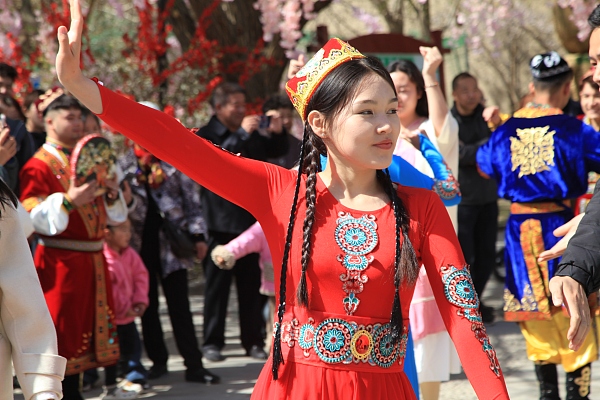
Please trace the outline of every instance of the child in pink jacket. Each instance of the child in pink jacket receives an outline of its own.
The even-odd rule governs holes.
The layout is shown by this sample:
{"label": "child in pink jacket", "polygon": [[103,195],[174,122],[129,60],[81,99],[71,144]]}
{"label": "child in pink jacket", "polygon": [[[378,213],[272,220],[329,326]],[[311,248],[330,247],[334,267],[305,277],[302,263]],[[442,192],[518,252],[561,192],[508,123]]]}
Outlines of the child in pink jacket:
{"label": "child in pink jacket", "polygon": [[[139,255],[129,245],[131,238],[131,222],[127,220],[121,224],[109,225],[105,230],[105,240],[103,253],[106,258],[111,279],[114,304],[115,321],[119,339],[121,358],[119,362],[120,372],[125,373],[125,380],[116,387],[117,367],[109,367],[105,369],[107,386],[103,398],[135,398],[140,389],[138,385],[132,385],[128,383],[146,385],[146,371],[141,363],[141,343],[135,322],[135,317],[141,317],[148,305],[148,280],[148,272]],[[136,392],[130,394],[122,392]]]}
{"label": "child in pink jacket", "polygon": [[273,326],[273,318],[275,307],[275,296],[274,277],[272,259],[269,247],[261,226],[257,221],[237,237],[225,245],[219,245],[215,247],[211,253],[212,260],[218,267],[228,270],[234,267],[236,260],[252,253],[259,253],[259,263],[261,270],[261,282],[260,293],[269,297],[269,319],[267,322],[267,338]]}

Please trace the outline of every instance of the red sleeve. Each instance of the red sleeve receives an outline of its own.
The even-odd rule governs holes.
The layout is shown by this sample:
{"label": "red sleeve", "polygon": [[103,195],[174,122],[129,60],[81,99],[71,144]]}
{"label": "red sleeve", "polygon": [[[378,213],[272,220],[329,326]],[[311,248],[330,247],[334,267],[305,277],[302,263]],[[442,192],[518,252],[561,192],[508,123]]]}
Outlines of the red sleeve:
{"label": "red sleeve", "polygon": [[29,212],[49,196],[52,192],[49,184],[52,178],[57,179],[48,175],[45,171],[49,171],[44,163],[36,158],[32,158],[24,165],[19,174],[20,188],[20,200],[23,204],[25,209]]}
{"label": "red sleeve", "polygon": [[293,178],[295,173],[271,164],[244,158],[233,154],[192,133],[175,119],[163,113],[137,103],[113,92],[101,85],[98,85],[102,99],[103,113],[98,115],[101,119],[113,128],[185,174],[207,189],[245,209],[256,217],[270,210],[271,199],[276,200],[281,192]]}
{"label": "red sleeve", "polygon": [[479,312],[479,301],[467,266],[449,216],[439,197],[430,193],[424,216],[421,220],[421,240],[420,253],[437,303],[445,325],[454,343],[466,374],[479,399],[509,399],[503,376],[495,352],[488,337]]}

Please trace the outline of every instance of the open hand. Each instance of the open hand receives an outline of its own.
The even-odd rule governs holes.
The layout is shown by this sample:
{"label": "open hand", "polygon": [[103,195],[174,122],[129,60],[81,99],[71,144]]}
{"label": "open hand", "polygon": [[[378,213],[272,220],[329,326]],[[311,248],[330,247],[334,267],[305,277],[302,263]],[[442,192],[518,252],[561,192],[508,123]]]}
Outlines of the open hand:
{"label": "open hand", "polygon": [[68,91],[77,98],[89,109],[94,113],[99,114],[103,111],[100,93],[95,83],[84,76],[80,68],[82,41],[82,34],[84,22],[81,11],[81,6],[79,0],[70,0],[70,6],[71,24],[69,30],[63,25],[58,28],[57,35],[59,46],[56,59],[56,66],[57,76],[59,80]]}
{"label": "open hand", "polygon": [[564,304],[568,311],[570,316],[570,326],[566,336],[569,341],[569,348],[575,351],[579,349],[583,343],[591,327],[591,319],[588,301],[584,289],[581,284],[570,277],[566,276],[555,276],[550,280],[549,287],[552,294],[552,298],[554,306],[561,306]]}
{"label": "open hand", "polygon": [[65,26],[60,26],[57,33],[59,44],[59,48],[56,59],[56,69],[58,78],[61,83],[67,87],[69,83],[78,81],[84,78],[80,67],[80,63],[82,40],[81,42],[84,21],[81,12],[81,6],[78,0],[70,0],[71,25],[68,31]]}
{"label": "open hand", "polygon": [[558,242],[550,249],[543,252],[538,256],[538,262],[542,262],[557,258],[563,255],[567,247],[568,243],[575,233],[578,227],[581,220],[585,214],[582,213],[578,215],[565,224],[555,229],[553,233],[555,237],[562,237],[562,239]]}

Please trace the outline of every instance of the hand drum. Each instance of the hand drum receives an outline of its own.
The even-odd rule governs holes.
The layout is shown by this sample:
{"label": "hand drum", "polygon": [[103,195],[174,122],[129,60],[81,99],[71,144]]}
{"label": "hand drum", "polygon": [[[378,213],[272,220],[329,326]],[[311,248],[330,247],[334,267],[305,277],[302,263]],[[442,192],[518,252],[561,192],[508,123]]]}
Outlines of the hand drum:
{"label": "hand drum", "polygon": [[110,142],[105,138],[97,134],[90,134],[81,139],[77,144],[73,152],[71,166],[76,186],[80,186],[89,181],[96,180],[98,185],[96,196],[103,195],[106,191],[106,181],[114,178],[116,174],[116,156],[112,149]]}

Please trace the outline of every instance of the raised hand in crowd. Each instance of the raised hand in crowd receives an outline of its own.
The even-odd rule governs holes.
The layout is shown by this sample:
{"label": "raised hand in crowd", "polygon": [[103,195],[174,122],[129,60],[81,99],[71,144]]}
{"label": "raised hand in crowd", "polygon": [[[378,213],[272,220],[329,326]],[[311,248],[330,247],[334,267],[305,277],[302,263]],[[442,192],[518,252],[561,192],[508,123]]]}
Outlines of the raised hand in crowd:
{"label": "raised hand in crowd", "polygon": [[305,60],[305,56],[301,53],[298,59],[294,59],[290,60],[290,64],[289,64],[287,76],[288,80],[294,77],[297,72],[304,66],[306,62]]}
{"label": "raised hand in crowd", "polygon": [[436,73],[443,60],[441,53],[437,47],[425,47],[421,46],[419,49],[421,54],[423,57],[423,64],[422,71],[426,86],[428,85],[427,78],[428,77],[436,79]]}
{"label": "raised hand in crowd", "polygon": [[17,147],[15,139],[10,135],[10,131],[8,127],[4,126],[0,132],[0,165],[4,165],[15,155],[17,151]]}
{"label": "raised hand in crowd", "polygon": [[437,80],[437,72],[443,60],[441,53],[437,47],[426,47],[422,46],[418,48],[423,58],[423,63],[422,72],[425,90],[427,94],[427,98],[429,113],[429,117],[433,124],[436,136],[439,137],[443,129],[446,118],[448,113],[448,109],[445,97]]}
{"label": "raised hand in crowd", "polygon": [[500,110],[499,107],[495,106],[489,106],[484,109],[482,114],[483,118],[486,122],[491,123],[495,126],[499,125],[502,121],[500,114]]}
{"label": "raised hand in crowd", "polygon": [[81,6],[78,0],[70,0],[71,22],[69,30],[62,26],[58,27],[58,34],[59,48],[56,59],[56,69],[58,79],[69,92],[76,97],[91,111],[97,114],[103,113],[102,101],[99,90],[94,82],[83,75],[80,65],[82,40],[83,20],[81,10]]}

